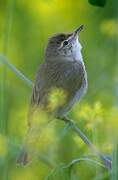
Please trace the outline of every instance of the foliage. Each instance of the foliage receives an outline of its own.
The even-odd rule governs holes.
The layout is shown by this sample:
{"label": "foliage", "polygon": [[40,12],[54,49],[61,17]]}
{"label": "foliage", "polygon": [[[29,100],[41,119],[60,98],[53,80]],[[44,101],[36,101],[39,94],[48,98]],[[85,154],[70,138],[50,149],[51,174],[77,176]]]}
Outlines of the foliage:
{"label": "foliage", "polygon": [[104,7],[106,3],[106,0],[89,0],[89,3],[96,6]]}
{"label": "foliage", "polygon": [[[34,81],[34,76],[38,65],[44,60],[44,50],[48,37],[55,32],[67,31],[71,31],[79,25],[84,23],[86,27],[80,38],[83,48],[83,53],[88,74],[89,86],[87,94],[83,99],[79,105],[78,103],[68,115],[75,120],[80,128],[91,140],[97,147],[102,152],[110,158],[113,153],[113,165],[112,178],[117,180],[117,145],[116,141],[118,125],[117,121],[118,117],[118,106],[117,102],[118,94],[117,78],[118,74],[116,57],[117,33],[116,29],[117,25],[117,16],[116,11],[117,7],[117,1],[103,1],[88,1],[93,4],[101,6],[105,5],[103,9],[94,8],[88,4],[86,0],[79,1],[67,0],[63,1],[57,0],[35,1],[31,0],[21,1],[8,0],[0,2],[0,17],[1,29],[0,38],[0,49],[1,53],[0,60],[3,63],[0,63],[0,179],[3,180],[22,180],[56,179],[109,179],[110,175],[106,169],[98,165],[89,164],[83,161],[72,168],[71,174],[68,168],[63,168],[75,159],[79,159],[88,157],[95,162],[100,160],[91,154],[86,146],[77,135],[72,133],[70,126],[65,127],[64,123],[57,120],[53,121],[43,128],[39,134],[40,138],[31,145],[31,152],[34,158],[33,162],[25,168],[16,166],[15,161],[18,154],[27,130],[27,117],[28,105],[31,94],[31,90],[27,85],[32,86],[32,82],[21,75],[21,72]],[[51,98],[54,106],[60,96],[57,91]],[[40,119],[40,124],[47,117],[41,112]],[[25,84],[17,78],[19,77],[25,82]],[[9,68],[9,70],[6,69],[6,64]]]}

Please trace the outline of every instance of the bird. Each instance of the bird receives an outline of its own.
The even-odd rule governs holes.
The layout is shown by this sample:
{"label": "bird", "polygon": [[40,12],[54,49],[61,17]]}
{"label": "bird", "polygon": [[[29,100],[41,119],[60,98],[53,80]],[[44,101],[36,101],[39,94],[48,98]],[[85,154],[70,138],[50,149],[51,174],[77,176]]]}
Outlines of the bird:
{"label": "bird", "polygon": [[[79,102],[82,97],[83,97],[87,90],[88,85],[87,74],[82,54],[82,46],[80,43],[80,32],[84,29],[84,25],[81,25],[75,30],[71,33],[60,33],[56,34],[49,38],[46,49],[45,50],[44,58],[44,62],[40,65],[36,74],[36,76],[33,88],[32,93],[30,104],[28,119],[29,128],[29,132],[31,131],[32,127],[32,117],[34,113],[34,112],[42,110],[52,116],[59,119],[65,117],[75,104]],[[50,108],[49,103],[50,105],[49,98],[50,94],[53,90],[57,89],[60,93],[62,91],[65,96],[63,103],[59,103],[61,102],[61,97],[55,108]],[[28,160],[28,153],[24,145],[17,159],[17,164],[27,165],[30,158]]]}

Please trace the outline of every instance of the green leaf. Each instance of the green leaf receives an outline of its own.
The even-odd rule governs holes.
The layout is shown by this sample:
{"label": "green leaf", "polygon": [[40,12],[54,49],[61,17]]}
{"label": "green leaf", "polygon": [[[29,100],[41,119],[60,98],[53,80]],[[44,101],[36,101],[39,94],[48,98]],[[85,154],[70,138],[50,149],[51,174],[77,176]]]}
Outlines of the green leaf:
{"label": "green leaf", "polygon": [[106,3],[106,0],[88,0],[90,4],[95,5],[93,6],[97,6],[104,7]]}

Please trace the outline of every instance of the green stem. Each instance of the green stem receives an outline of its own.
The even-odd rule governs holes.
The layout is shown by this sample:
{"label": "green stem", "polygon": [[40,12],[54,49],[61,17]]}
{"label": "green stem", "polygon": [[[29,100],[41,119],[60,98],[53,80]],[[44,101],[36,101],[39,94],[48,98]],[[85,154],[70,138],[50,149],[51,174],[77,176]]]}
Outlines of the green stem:
{"label": "green stem", "polygon": [[[7,74],[7,70],[5,66],[4,66],[2,71],[1,80],[1,95],[0,93],[1,98],[0,107],[1,111],[0,114],[1,112],[0,127],[0,132],[4,134],[6,137],[8,134],[7,121],[8,109],[6,109],[7,99],[7,92],[6,94],[7,89],[6,84]],[[9,0],[8,3],[8,5],[6,9],[6,13],[5,22],[3,42],[3,52],[6,56],[8,54],[8,50],[10,34],[12,25],[13,16],[14,8],[14,4],[15,0]],[[4,160],[4,162],[3,166],[1,170],[1,177],[3,180],[7,180],[8,178],[8,155],[7,155]]]}
{"label": "green stem", "polygon": [[106,167],[106,169],[107,167],[110,171],[112,167],[112,161],[110,160],[100,152],[98,151],[94,145],[87,137],[76,125],[75,122],[74,122],[70,119],[67,117],[62,118],[60,119],[71,125],[72,128],[75,133],[78,134],[78,135],[84,142],[91,150],[93,153],[101,159]]}
{"label": "green stem", "polygon": [[117,137],[116,137],[114,145],[113,155],[112,156],[113,162],[112,175],[112,180],[118,180],[118,141]]}
{"label": "green stem", "polygon": [[33,87],[33,84],[31,80],[30,80],[22,73],[13,65],[9,62],[9,61],[5,56],[0,54],[0,59],[3,64],[7,65],[7,66],[11,71],[15,73],[17,77],[18,77],[22,80],[31,88]]}
{"label": "green stem", "polygon": [[97,165],[105,168],[105,166],[99,162],[95,160],[88,158],[80,158],[72,160],[69,164],[66,165],[62,168],[72,168],[72,166],[76,164],[82,162],[80,161],[85,161],[89,163]]}

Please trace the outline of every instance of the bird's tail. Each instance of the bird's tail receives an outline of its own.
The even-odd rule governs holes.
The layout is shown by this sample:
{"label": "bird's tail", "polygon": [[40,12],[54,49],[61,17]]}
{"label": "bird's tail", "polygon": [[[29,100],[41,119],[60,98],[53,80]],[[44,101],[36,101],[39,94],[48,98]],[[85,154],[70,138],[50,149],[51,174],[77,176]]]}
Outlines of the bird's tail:
{"label": "bird's tail", "polygon": [[18,156],[16,161],[17,165],[25,166],[29,164],[30,160],[29,154],[27,150],[23,149],[22,150]]}

